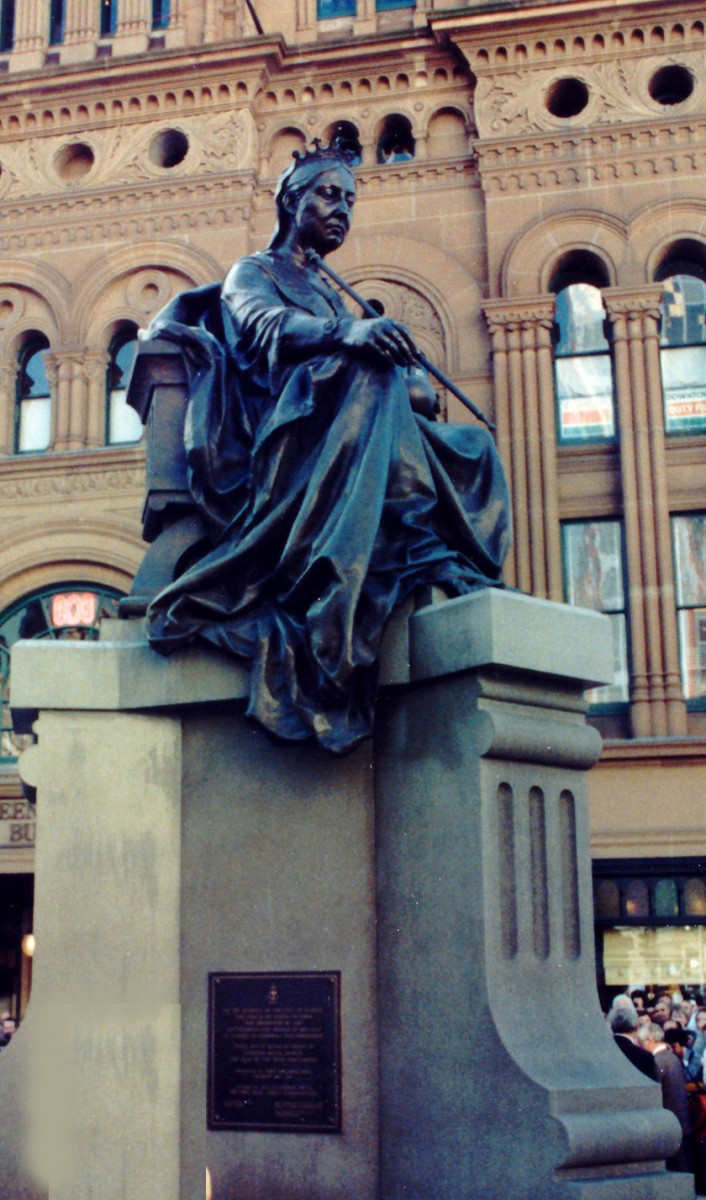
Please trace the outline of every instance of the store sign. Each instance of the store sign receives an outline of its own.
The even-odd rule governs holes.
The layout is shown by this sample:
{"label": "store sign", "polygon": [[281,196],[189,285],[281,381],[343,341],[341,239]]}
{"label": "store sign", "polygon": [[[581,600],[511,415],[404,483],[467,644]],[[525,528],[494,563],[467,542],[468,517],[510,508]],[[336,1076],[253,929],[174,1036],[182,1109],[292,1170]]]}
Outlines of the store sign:
{"label": "store sign", "polygon": [[36,816],[34,807],[24,800],[17,799],[0,801],[0,849],[21,849],[33,848],[35,844]]}

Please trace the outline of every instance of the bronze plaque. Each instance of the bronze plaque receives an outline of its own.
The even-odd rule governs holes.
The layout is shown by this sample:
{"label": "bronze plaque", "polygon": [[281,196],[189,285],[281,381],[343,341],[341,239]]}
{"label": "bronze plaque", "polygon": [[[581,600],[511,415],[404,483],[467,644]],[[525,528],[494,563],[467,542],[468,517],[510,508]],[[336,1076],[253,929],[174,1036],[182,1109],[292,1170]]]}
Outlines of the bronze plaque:
{"label": "bronze plaque", "polygon": [[208,1127],[212,1130],[241,1130],[314,1133],[340,1133],[341,1125],[340,972],[297,972],[293,973],[216,973],[209,975],[209,1048]]}

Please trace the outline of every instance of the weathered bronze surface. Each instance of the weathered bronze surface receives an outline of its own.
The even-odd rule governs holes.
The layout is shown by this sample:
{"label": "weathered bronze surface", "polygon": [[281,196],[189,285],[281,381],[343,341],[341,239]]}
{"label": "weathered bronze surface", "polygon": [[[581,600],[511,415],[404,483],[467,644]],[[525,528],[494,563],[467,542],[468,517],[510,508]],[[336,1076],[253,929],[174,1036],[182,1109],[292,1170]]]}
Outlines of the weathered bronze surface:
{"label": "weathered bronze surface", "polygon": [[290,741],[314,740],[335,753],[345,753],[371,732],[378,675],[377,654],[389,616],[417,589],[439,584],[452,597],[499,583],[509,543],[509,509],[505,477],[491,437],[482,429],[435,422],[433,390],[424,376],[409,374],[417,352],[405,327],[387,318],[354,319],[336,290],[306,256],[327,254],[346,239],[355,197],[355,178],[342,160],[325,151],[297,161],[282,177],[277,192],[278,226],[267,250],[236,262],[221,291],[214,285],[181,295],[154,321],[150,334],[180,344],[190,379],[186,435],[189,487],[206,530],[206,550],[155,597],[147,613],[151,645],[166,655],[200,638],[252,664],[248,714],[276,737]]}
{"label": "weathered bronze surface", "polygon": [[311,973],[244,973],[212,974],[209,978],[209,1052],[208,1127],[213,1130],[251,1130],[311,1133],[339,1133],[341,1127],[340,973]]}

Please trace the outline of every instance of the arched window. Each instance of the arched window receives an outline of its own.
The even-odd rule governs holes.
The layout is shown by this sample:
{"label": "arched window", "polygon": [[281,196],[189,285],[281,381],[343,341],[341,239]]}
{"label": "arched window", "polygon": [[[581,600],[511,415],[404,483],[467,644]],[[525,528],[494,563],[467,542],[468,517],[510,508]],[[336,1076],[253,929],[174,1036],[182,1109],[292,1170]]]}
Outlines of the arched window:
{"label": "arched window", "polygon": [[291,164],[294,151],[304,152],[306,148],[306,139],[304,134],[294,126],[279,131],[273,139],[271,146],[271,175],[278,175]]}
{"label": "arched window", "polygon": [[444,108],[435,113],[430,120],[428,128],[427,154],[428,158],[440,158],[459,157],[468,155],[469,149],[465,123],[461,113],[451,108]]}
{"label": "arched window", "polygon": [[18,755],[31,738],[29,734],[14,734],[10,710],[11,687],[10,672],[12,647],[18,640],[34,638],[48,640],[69,639],[78,640],[95,640],[99,637],[101,621],[105,617],[117,617],[117,603],[122,593],[114,589],[83,582],[69,582],[30,594],[0,615],[0,678],[2,711],[0,737],[0,766],[14,764]]}
{"label": "arched window", "polygon": [[352,122],[342,120],[334,124],[327,133],[324,142],[336,147],[339,153],[344,157],[351,167],[359,166],[362,158],[362,148],[356,126]]}
{"label": "arched window", "polygon": [[377,156],[379,163],[397,163],[412,160],[415,154],[415,141],[412,131],[411,123],[407,117],[399,114],[393,114],[386,118],[378,141]]}
{"label": "arched window", "polygon": [[170,13],[170,0],[152,0],[152,29],[164,29],[169,27]]}
{"label": "arched window", "polygon": [[50,390],[44,363],[44,354],[50,347],[45,335],[37,334],[28,335],[19,354],[16,391],[15,430],[15,452],[20,453],[36,453],[45,451],[50,444],[51,428],[51,407]]}
{"label": "arched window", "polygon": [[12,50],[14,41],[15,0],[2,0],[2,5],[0,9],[0,51],[5,52]]}
{"label": "arched window", "polygon": [[615,432],[612,364],[609,345],[604,332],[605,313],[600,289],[591,283],[577,282],[561,288],[556,294],[556,337],[554,355],[555,387],[559,441],[568,444],[590,440],[614,438]]}
{"label": "arched window", "polygon": [[706,430],[706,278],[680,271],[663,279],[664,288],[662,304],[661,349],[660,355],[665,408],[665,425],[667,433],[700,433]]}
{"label": "arched window", "polygon": [[126,390],[129,375],[137,348],[137,328],[133,324],[122,329],[112,340],[109,347],[110,361],[107,368],[106,387],[106,444],[111,445],[127,444],[139,441],[142,436],[143,428],[140,416],[126,403]]}
{"label": "arched window", "polygon": [[117,0],[100,0],[100,32],[101,36],[108,36],[112,35],[116,32],[117,18]]}
{"label": "arched window", "polygon": [[65,0],[50,0],[49,27],[49,36],[48,40],[50,45],[55,45],[60,44],[64,41],[65,19]]}

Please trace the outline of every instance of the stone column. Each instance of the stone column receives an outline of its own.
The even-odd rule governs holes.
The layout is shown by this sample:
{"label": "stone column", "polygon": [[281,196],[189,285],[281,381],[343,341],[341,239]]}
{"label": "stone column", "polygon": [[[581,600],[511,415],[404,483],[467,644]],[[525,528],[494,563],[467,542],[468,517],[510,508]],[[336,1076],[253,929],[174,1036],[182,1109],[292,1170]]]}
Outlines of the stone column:
{"label": "stone column", "polygon": [[379,1200],[677,1200],[693,1200],[693,1179],[665,1172],[663,1159],[680,1135],[671,1114],[661,1108],[661,1093],[618,1053],[596,1002],[586,772],[600,752],[600,738],[585,722],[582,690],[588,681],[613,678],[607,618],[514,594],[488,591],[415,613],[409,623],[410,686],[389,691],[380,706],[375,751],[381,1166]]}
{"label": "stone column", "polygon": [[631,696],[632,727],[636,736],[683,736],[686,732],[686,709],[680,678],[677,643],[676,614],[668,508],[663,404],[661,395],[658,336],[661,287],[605,290],[604,298],[612,330],[614,353],[632,639],[633,674]]}
{"label": "stone column", "polygon": [[45,53],[48,44],[49,18],[48,6],[44,0],[16,0],[15,11],[15,24],[14,47],[9,57],[9,71],[23,71],[40,69],[44,64]]}
{"label": "stone column", "polygon": [[52,426],[51,449],[56,450],[82,449],[87,443],[87,424],[88,392],[83,360],[84,352],[80,350],[64,350],[45,355],[45,362],[52,393]]}
{"label": "stone column", "polygon": [[99,36],[99,7],[94,0],[66,0],[66,18],[64,42],[61,48],[61,63],[67,63],[89,60],[95,57],[97,43]]}
{"label": "stone column", "polygon": [[186,38],[185,17],[185,0],[171,0],[169,27],[165,31],[165,47],[180,47],[185,45]]}
{"label": "stone column", "polygon": [[106,444],[106,426],[107,416],[106,412],[107,396],[106,373],[110,359],[107,351],[86,351],[83,356],[83,370],[87,388],[86,445],[91,446],[101,446]]}
{"label": "stone column", "polygon": [[16,403],[17,361],[13,360],[0,362],[0,454],[10,455],[15,453]]}
{"label": "stone column", "polygon": [[511,489],[515,532],[511,563],[507,575],[508,582],[540,597],[561,601],[563,591],[558,506],[554,388],[551,346],[554,297],[540,297],[512,306],[501,300],[485,303],[484,310],[492,337],[498,446],[506,468]]}
{"label": "stone column", "polygon": [[116,55],[144,53],[148,48],[152,24],[152,11],[151,0],[120,0],[116,30],[112,40],[113,52]]}
{"label": "stone column", "polygon": [[317,36],[317,5],[316,0],[296,0],[296,23],[297,39],[302,42],[308,42],[315,41]]}

